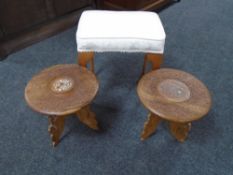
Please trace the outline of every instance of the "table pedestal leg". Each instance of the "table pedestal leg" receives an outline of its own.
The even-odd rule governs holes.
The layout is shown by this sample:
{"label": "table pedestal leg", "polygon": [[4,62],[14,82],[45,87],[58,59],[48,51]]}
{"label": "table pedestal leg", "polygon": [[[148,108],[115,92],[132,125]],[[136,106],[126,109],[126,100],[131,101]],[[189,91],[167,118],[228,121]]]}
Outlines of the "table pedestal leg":
{"label": "table pedestal leg", "polygon": [[150,135],[154,133],[158,125],[161,120],[161,118],[154,114],[150,113],[149,112],[148,119],[145,123],[144,125],[144,129],[141,135],[141,140],[143,140],[147,139]]}
{"label": "table pedestal leg", "polygon": [[59,143],[59,139],[64,129],[64,118],[66,117],[62,116],[57,116],[53,115],[55,116],[49,116],[49,122],[48,131],[50,134],[51,140],[52,138],[52,143],[54,147]]}
{"label": "table pedestal leg", "polygon": [[184,142],[187,137],[189,132],[191,129],[191,123],[182,123],[170,122],[170,130],[172,134],[178,141],[183,142]]}
{"label": "table pedestal leg", "polygon": [[79,118],[80,121],[89,127],[95,130],[98,130],[99,129],[97,119],[96,121],[95,113],[93,113],[90,109],[89,105],[81,109],[76,113],[78,118]]}

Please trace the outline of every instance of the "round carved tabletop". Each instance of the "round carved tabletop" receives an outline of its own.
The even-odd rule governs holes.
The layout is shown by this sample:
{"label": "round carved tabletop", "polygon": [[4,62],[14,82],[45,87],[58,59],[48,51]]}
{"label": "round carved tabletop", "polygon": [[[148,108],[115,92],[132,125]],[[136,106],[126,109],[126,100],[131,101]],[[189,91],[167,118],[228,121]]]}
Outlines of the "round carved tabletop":
{"label": "round carved tabletop", "polygon": [[207,114],[210,109],[211,105],[211,97],[209,92],[205,85],[199,80],[192,75],[188,73],[179,70],[164,68],[149,73],[142,77],[142,78],[139,82],[137,90],[140,99],[146,108],[150,110],[153,113],[159,116],[164,119],[176,122],[190,122],[198,119],[202,117]]}
{"label": "round carved tabletop", "polygon": [[99,84],[94,74],[86,69],[75,64],[59,65],[53,66],[42,71],[31,79],[27,85],[25,89],[25,98],[30,107],[36,111],[48,115],[65,115],[73,113],[77,111],[83,107],[89,104],[93,100],[97,93],[99,86]]}

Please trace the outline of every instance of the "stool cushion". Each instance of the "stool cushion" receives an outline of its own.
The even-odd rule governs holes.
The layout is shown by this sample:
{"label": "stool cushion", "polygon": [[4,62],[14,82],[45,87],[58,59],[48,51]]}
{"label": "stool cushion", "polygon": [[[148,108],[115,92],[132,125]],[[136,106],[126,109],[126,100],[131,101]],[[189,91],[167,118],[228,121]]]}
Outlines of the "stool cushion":
{"label": "stool cushion", "polygon": [[164,31],[163,26],[158,15],[154,12],[136,11],[114,11],[94,10],[90,10],[82,13],[79,21],[78,28],[76,35],[77,44],[78,48],[78,52],[86,52],[90,51],[99,52],[135,52],[158,53],[163,53],[164,49],[165,39],[166,36]]}

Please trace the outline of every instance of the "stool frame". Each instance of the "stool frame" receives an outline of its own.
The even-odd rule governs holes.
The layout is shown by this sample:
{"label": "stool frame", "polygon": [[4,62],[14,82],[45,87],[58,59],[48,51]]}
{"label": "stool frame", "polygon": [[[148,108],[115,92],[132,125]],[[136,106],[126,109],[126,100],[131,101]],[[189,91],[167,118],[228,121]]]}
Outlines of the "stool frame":
{"label": "stool frame", "polygon": [[[152,65],[152,70],[154,70],[159,69],[163,61],[164,56],[162,55],[164,54],[150,53],[146,53],[145,58],[144,56],[144,61],[141,76],[143,76],[146,72],[146,68],[148,63],[151,63]],[[94,74],[94,52],[78,52],[77,61],[80,66],[87,68],[88,64],[90,64],[90,69]]]}

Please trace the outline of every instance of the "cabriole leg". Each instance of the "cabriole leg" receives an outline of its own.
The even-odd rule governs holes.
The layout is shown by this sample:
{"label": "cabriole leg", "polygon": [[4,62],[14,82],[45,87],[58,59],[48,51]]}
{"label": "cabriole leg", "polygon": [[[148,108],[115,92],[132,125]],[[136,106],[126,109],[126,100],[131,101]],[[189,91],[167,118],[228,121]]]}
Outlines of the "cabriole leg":
{"label": "cabriole leg", "polygon": [[142,77],[145,73],[148,61],[149,62],[151,62],[152,66],[152,70],[154,70],[159,69],[163,61],[163,54],[157,54],[147,53],[145,56],[144,60],[142,73],[141,75]]}
{"label": "cabriole leg", "polygon": [[77,60],[78,58],[78,63],[79,65],[87,68],[87,64],[91,63],[90,64],[90,69],[93,73],[94,71],[94,52],[80,52],[79,51],[78,56]]}

